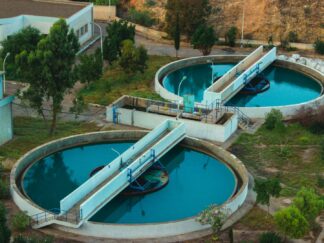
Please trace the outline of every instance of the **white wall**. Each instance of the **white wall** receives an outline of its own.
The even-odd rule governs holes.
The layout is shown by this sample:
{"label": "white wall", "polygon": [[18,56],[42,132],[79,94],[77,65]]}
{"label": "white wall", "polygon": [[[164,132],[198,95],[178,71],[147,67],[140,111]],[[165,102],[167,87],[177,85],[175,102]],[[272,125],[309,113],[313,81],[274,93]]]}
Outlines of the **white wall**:
{"label": "white wall", "polygon": [[[231,118],[223,125],[205,123],[200,121],[196,121],[187,119],[177,119],[186,125],[186,134],[189,136],[202,139],[205,139],[218,142],[224,142],[237,130],[238,126],[238,118],[236,114],[233,114]],[[168,119],[176,119],[171,117],[163,115],[122,108],[118,108],[117,110],[119,114],[118,118],[118,122],[121,124],[139,127],[149,129],[154,129],[158,125]],[[112,107],[107,107],[106,116],[107,121],[113,122],[113,116]]]}
{"label": "white wall", "polygon": [[[51,27],[59,18],[42,16],[24,15],[11,18],[0,19],[0,41],[6,40],[7,36],[11,35],[28,26],[34,27],[40,30],[44,34],[48,34]],[[84,35],[79,38],[79,41],[81,45],[91,38],[92,34],[92,29],[93,15],[92,11],[93,7],[92,3],[70,17],[66,19],[67,24],[69,24],[70,28],[76,30],[80,28],[86,24],[88,24],[88,32]]]}
{"label": "white wall", "polygon": [[3,100],[0,100],[0,145],[1,145],[8,141],[12,139],[13,135],[12,115],[12,109],[11,102],[12,98],[10,97],[8,97]]}

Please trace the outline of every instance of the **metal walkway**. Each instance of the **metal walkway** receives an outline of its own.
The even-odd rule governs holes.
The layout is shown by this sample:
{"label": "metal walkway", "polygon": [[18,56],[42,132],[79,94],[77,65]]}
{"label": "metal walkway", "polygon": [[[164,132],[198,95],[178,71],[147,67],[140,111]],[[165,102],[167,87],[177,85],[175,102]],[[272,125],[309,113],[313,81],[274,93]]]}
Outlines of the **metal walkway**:
{"label": "metal walkway", "polygon": [[245,58],[241,61],[218,80],[207,89],[204,93],[204,98],[201,104],[205,104],[209,106],[215,101],[219,101],[223,104],[231,98],[236,94],[258,74],[268,67],[272,63],[276,60],[276,49],[275,47],[268,52],[264,52],[263,46],[262,45]]}
{"label": "metal walkway", "polygon": [[182,122],[171,120],[167,120],[150,132],[140,140],[97,173],[90,178],[75,190],[60,201],[60,205],[59,214],[51,214],[47,212],[35,215],[32,219],[34,228],[40,228],[52,224],[57,224],[77,228],[81,226],[83,222],[87,220],[133,182],[149,168],[160,158],[166,153],[180,142],[185,136],[185,126]]}

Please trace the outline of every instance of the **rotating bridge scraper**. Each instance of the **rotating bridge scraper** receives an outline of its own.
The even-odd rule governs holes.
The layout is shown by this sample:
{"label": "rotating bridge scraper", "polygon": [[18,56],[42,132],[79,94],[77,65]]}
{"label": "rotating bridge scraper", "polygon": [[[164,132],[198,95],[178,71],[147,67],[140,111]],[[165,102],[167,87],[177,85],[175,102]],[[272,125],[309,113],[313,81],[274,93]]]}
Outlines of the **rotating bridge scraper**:
{"label": "rotating bridge scraper", "polygon": [[32,216],[33,228],[41,228],[51,224],[57,224],[75,228],[81,227],[81,225],[126,188],[164,155],[181,141],[185,136],[185,125],[181,122],[173,120],[166,120],[154,129],[97,173],[90,178],[75,190],[60,201],[60,208],[56,214],[45,212]]}

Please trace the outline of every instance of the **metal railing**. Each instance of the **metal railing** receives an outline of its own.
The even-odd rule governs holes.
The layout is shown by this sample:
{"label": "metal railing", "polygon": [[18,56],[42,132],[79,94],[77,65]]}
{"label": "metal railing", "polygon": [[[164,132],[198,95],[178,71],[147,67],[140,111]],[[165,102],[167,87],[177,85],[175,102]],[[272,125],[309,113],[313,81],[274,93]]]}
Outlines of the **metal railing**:
{"label": "metal railing", "polygon": [[208,123],[214,124],[227,112],[234,113],[238,115],[239,122],[240,122],[248,126],[251,124],[251,119],[238,108],[240,107],[228,106],[224,106],[220,99],[216,99],[216,100],[210,103],[205,105],[195,106],[191,114],[190,115],[184,112],[184,108],[185,108],[183,104],[180,105],[180,109],[178,109],[178,103],[175,102],[161,101],[135,97],[130,96],[126,96],[124,106],[128,106],[129,108],[133,108],[138,110],[142,110],[147,112],[158,113],[175,117],[179,117],[184,119],[188,119],[197,120]]}
{"label": "metal railing", "polygon": [[30,225],[33,226],[39,225],[41,224],[55,220],[72,223],[73,224],[78,224],[80,221],[79,215],[76,213],[70,213],[66,211],[62,210],[58,208],[54,208],[47,211],[43,211],[45,212],[38,213],[30,217]]}

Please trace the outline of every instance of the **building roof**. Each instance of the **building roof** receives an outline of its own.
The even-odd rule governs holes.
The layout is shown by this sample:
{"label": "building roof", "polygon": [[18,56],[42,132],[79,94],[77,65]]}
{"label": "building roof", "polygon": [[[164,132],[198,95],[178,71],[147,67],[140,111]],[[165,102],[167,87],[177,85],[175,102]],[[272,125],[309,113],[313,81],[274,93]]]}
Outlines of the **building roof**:
{"label": "building roof", "polygon": [[17,16],[22,15],[29,15],[42,16],[62,18],[68,18],[88,5],[86,4],[75,3],[48,1],[21,0],[0,0],[0,18],[8,18]]}

